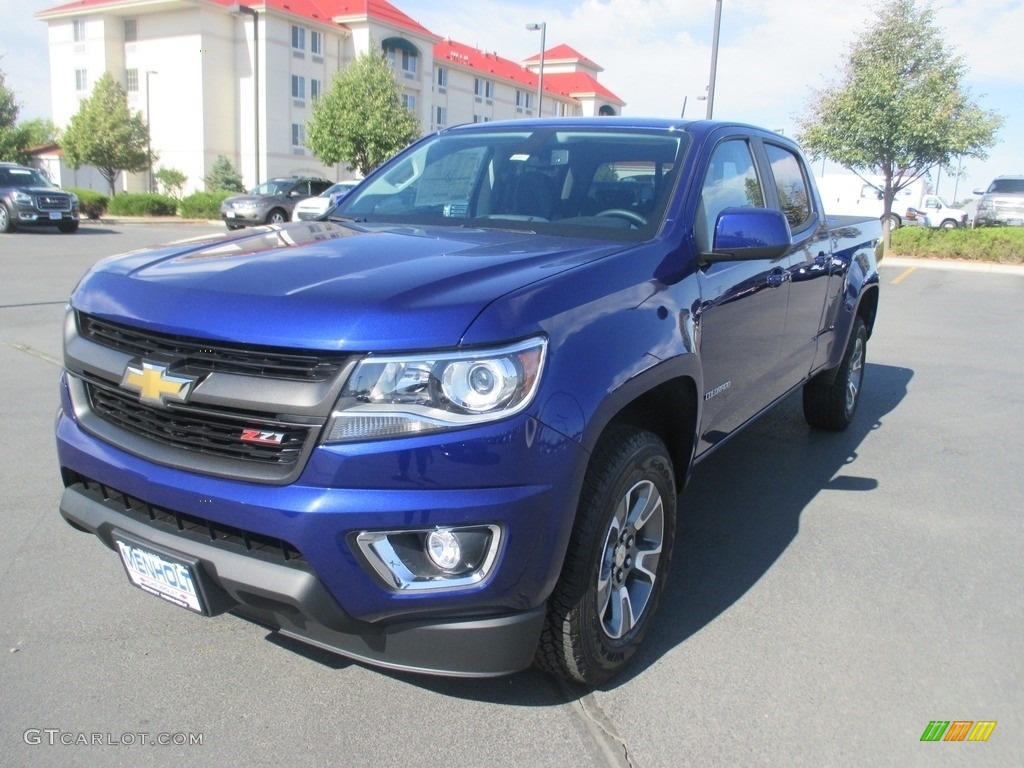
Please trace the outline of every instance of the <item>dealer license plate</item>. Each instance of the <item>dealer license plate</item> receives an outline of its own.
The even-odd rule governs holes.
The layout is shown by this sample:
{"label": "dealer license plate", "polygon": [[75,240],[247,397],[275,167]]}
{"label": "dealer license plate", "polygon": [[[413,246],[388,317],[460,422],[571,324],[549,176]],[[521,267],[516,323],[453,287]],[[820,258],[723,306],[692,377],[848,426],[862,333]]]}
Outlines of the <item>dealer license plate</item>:
{"label": "dealer license plate", "polygon": [[198,563],[157,550],[150,545],[143,544],[118,534],[114,538],[116,547],[131,583],[152,594],[179,606],[201,614],[206,614],[197,577]]}

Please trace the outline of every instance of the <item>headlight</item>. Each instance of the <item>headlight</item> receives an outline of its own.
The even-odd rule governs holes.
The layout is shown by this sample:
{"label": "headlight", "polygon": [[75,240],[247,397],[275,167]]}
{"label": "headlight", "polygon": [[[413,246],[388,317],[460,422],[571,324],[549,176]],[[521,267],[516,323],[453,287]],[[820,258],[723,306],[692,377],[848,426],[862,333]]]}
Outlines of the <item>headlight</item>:
{"label": "headlight", "polygon": [[33,197],[30,195],[21,191],[15,191],[13,196],[16,203],[27,205],[32,205],[34,202]]}
{"label": "headlight", "polygon": [[546,339],[533,338],[507,347],[419,355],[376,357],[371,355],[360,362],[345,385],[323,442],[345,442],[404,436],[444,430],[506,418],[525,409],[535,394],[546,356]]}

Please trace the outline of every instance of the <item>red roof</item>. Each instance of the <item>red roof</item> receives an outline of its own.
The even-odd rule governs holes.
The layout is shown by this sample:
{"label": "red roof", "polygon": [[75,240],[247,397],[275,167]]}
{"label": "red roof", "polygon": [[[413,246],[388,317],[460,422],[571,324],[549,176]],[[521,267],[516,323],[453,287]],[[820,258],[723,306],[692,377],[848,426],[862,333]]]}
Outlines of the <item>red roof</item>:
{"label": "red roof", "polygon": [[621,99],[588,73],[584,72],[574,72],[570,73],[545,73],[545,90],[552,90],[576,98],[590,94],[594,94],[606,100],[621,106],[626,104]]}
{"label": "red roof", "polygon": [[[544,51],[545,63],[557,62],[578,62],[597,71],[603,71],[602,67],[568,45],[562,44]],[[525,60],[528,62],[534,63],[535,62],[539,63],[540,55],[536,54]]]}
{"label": "red roof", "polygon": [[530,89],[537,89],[537,76],[518,63],[501,57],[494,52],[486,52],[470,46],[450,40],[443,40],[434,46],[433,52],[435,64],[449,63],[478,71],[487,75],[516,82]]}

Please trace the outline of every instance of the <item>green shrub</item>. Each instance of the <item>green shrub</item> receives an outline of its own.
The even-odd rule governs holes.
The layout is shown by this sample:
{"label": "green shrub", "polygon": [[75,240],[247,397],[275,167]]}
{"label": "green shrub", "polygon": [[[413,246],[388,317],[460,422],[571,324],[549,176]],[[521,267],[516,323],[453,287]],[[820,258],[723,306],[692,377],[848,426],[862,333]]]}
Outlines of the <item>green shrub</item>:
{"label": "green shrub", "polygon": [[116,216],[172,216],[177,214],[177,202],[171,198],[163,195],[148,193],[137,194],[129,193],[114,196],[109,202],[107,209],[109,214]]}
{"label": "green shrub", "polygon": [[892,233],[890,254],[899,256],[980,261],[1010,264],[1024,264],[1024,228],[1016,227],[1005,228],[955,229],[933,229],[912,226],[902,228]]}
{"label": "green shrub", "polygon": [[185,219],[220,219],[220,206],[224,199],[235,193],[223,190],[216,192],[196,192],[184,198],[179,205],[180,216]]}
{"label": "green shrub", "polygon": [[73,188],[69,188],[65,190],[74,193],[79,199],[81,216],[93,220],[98,219],[106,212],[109,200],[107,196],[93,190]]}

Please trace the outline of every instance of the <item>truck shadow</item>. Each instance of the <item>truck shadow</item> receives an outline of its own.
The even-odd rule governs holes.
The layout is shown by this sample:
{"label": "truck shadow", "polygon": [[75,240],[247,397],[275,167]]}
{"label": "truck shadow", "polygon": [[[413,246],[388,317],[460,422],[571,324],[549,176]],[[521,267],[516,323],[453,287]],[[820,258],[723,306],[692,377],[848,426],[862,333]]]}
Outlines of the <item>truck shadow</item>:
{"label": "truck shadow", "polygon": [[[913,371],[897,366],[867,364],[861,404],[852,425],[841,434],[812,430],[803,419],[801,395],[798,391],[702,463],[679,499],[679,513],[672,569],[651,631],[630,667],[601,690],[611,690],[641,674],[664,655],[724,613],[758,583],[796,537],[802,512],[820,491],[866,492],[879,487],[877,479],[856,474],[857,450],[868,434],[884,426],[884,418],[904,400]],[[518,706],[556,706],[583,698],[590,689],[554,680],[533,668],[502,679],[460,679],[433,677],[378,670],[382,674],[446,696]],[[336,669],[354,662],[280,638],[280,644]]]}

